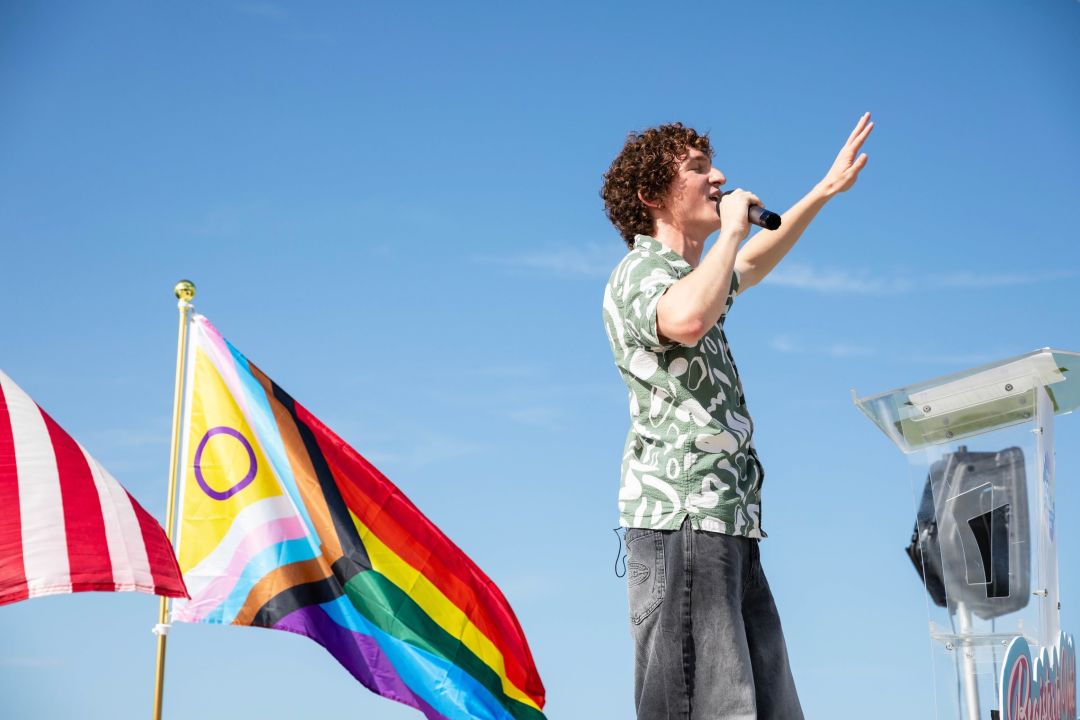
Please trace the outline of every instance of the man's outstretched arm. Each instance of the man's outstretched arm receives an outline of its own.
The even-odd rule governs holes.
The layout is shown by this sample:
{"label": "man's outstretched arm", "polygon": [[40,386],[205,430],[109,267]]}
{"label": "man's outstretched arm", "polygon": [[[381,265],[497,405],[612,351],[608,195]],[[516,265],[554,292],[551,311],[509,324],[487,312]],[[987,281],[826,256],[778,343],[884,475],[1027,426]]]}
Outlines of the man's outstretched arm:
{"label": "man's outstretched arm", "polygon": [[805,196],[783,214],[781,227],[775,231],[761,230],[747,241],[737,254],[735,265],[740,274],[740,293],[761,281],[792,248],[808,225],[829,199],[853,186],[868,159],[866,154],[859,155],[859,150],[874,127],[870,119],[870,113],[865,113],[858,122],[825,177]]}

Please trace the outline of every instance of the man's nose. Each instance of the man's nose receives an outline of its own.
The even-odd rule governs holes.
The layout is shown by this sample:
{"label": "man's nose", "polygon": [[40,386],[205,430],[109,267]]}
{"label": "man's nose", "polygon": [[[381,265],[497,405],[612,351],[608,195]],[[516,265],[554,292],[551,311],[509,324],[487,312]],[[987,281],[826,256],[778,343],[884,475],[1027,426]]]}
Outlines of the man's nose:
{"label": "man's nose", "polygon": [[722,172],[718,169],[714,167],[711,172],[710,182],[719,186],[723,185],[726,181],[726,178]]}

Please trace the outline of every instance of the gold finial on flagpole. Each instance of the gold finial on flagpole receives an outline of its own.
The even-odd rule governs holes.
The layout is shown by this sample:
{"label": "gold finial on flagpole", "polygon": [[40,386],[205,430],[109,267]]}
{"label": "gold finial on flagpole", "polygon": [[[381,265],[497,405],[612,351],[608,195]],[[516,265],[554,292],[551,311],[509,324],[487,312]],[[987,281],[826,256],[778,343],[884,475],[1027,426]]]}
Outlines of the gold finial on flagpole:
{"label": "gold finial on flagpole", "polygon": [[190,303],[195,296],[196,292],[196,287],[194,283],[189,280],[183,279],[178,281],[174,287],[174,295],[180,300]]}
{"label": "gold finial on flagpole", "polygon": [[[172,438],[165,528],[167,538],[172,542],[174,526],[174,515],[178,461],[182,414],[182,396],[185,358],[187,350],[188,330],[192,307],[191,302],[196,292],[195,284],[189,280],[183,279],[174,284],[174,293],[178,300],[179,318],[179,330],[174,391]],[[160,720],[162,714],[166,641],[168,626],[168,599],[161,596],[159,606],[159,618],[154,630],[157,641],[153,719]]]}

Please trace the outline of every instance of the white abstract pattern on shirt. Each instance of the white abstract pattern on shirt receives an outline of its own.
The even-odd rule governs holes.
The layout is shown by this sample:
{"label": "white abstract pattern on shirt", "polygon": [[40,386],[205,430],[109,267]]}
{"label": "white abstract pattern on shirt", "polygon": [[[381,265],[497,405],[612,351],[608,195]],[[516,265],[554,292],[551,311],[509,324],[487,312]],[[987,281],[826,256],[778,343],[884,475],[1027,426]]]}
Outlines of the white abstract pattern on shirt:
{"label": "white abstract pattern on shirt", "polygon": [[676,530],[687,516],[694,528],[761,539],[765,534],[761,528],[761,490],[763,472],[752,443],[753,425],[746,407],[742,387],[722,327],[738,290],[738,272],[734,272],[723,316],[694,347],[663,340],[657,331],[656,312],[661,295],[674,283],[693,269],[680,255],[651,237],[638,235],[634,247],[613,271],[604,294],[603,318],[617,367],[628,387],[631,424],[624,451],[619,495],[620,523],[627,527]]}

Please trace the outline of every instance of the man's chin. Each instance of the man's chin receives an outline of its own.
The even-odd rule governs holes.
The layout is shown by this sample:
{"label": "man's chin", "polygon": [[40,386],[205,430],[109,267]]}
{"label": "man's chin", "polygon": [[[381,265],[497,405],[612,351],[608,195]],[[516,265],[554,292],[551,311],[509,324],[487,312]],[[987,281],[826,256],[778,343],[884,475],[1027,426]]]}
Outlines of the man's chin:
{"label": "man's chin", "polygon": [[703,220],[702,225],[702,231],[709,235],[713,234],[721,229],[721,223],[718,217],[707,220]]}

